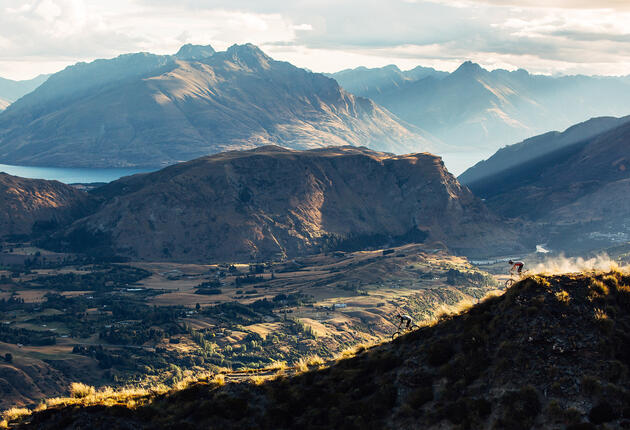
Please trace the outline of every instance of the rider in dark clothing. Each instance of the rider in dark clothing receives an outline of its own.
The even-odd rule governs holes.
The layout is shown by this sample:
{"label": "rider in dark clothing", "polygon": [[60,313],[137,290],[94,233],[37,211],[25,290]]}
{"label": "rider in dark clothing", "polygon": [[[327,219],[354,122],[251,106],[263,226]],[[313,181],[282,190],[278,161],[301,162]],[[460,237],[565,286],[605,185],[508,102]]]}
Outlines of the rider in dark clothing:
{"label": "rider in dark clothing", "polygon": [[524,263],[519,261],[513,262],[515,261],[510,260],[509,263],[512,267],[510,271],[510,273],[513,273],[514,270],[517,270],[517,272],[520,276],[521,274],[523,269]]}
{"label": "rider in dark clothing", "polygon": [[405,328],[408,329],[411,325],[413,321],[412,317],[411,317],[408,315],[401,315],[400,313],[396,315],[400,320],[399,327],[398,325],[399,330],[401,326],[406,322],[406,324]]}

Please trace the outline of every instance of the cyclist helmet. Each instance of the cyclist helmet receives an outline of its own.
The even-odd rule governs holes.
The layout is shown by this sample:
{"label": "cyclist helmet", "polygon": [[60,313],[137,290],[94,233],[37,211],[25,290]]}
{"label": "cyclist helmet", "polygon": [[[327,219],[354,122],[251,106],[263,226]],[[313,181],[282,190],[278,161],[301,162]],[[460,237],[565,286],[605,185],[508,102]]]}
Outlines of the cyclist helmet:
{"label": "cyclist helmet", "polygon": [[512,260],[509,260],[509,264],[514,264]]}

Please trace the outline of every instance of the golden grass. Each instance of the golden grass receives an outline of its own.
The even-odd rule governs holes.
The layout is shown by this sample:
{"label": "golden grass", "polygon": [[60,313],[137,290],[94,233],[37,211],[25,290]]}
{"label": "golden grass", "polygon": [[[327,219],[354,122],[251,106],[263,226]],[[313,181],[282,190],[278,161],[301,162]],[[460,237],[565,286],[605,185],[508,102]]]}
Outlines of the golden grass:
{"label": "golden grass", "polygon": [[325,362],[322,358],[317,355],[311,355],[306,357],[306,362],[308,366],[321,366],[325,364]]}
{"label": "golden grass", "polygon": [[596,310],[595,308],[594,315],[595,319],[599,321],[606,320],[608,319],[608,315],[606,313],[603,309],[597,308]]}
{"label": "golden grass", "polygon": [[255,385],[261,385],[266,381],[270,379],[271,378],[259,375],[253,375],[249,380]]}
{"label": "golden grass", "polygon": [[70,386],[70,393],[71,397],[79,399],[92,395],[94,395],[96,391],[94,387],[78,382],[73,382]]}
{"label": "golden grass", "polygon": [[214,377],[211,381],[211,383],[213,383],[219,386],[221,386],[225,385],[225,375],[223,374],[218,374],[214,376]]}
{"label": "golden grass", "polygon": [[287,368],[287,362],[285,361],[274,361],[270,366],[266,367],[266,370],[283,370]]}
{"label": "golden grass", "polygon": [[8,423],[16,420],[22,418],[31,414],[31,410],[24,408],[12,407],[2,413],[3,422],[5,423],[5,428],[8,428]]}
{"label": "golden grass", "polygon": [[567,291],[561,290],[563,291],[556,292],[555,295],[556,299],[560,302],[566,304],[568,304],[569,303],[571,298],[570,297],[569,293]]}

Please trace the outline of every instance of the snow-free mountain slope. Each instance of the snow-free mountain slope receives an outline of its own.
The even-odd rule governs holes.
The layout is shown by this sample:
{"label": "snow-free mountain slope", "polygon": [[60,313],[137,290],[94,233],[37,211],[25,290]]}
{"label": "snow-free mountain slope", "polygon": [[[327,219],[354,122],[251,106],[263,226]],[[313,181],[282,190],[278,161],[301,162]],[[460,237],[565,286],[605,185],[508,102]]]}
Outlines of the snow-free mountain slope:
{"label": "snow-free mountain slope", "polygon": [[[470,154],[472,164],[488,151],[495,151],[508,142],[514,142],[552,130],[564,129],[573,124],[601,116],[621,116],[630,114],[630,81],[624,78],[589,76],[551,76],[533,75],[522,69],[512,72],[504,70],[489,71],[472,62],[465,62],[451,74],[424,73],[415,78],[410,78],[411,71],[395,73],[397,69],[368,69],[362,68],[331,74],[344,87],[361,96],[369,97],[404,120],[422,128],[448,144],[456,146]],[[399,78],[402,73],[407,79]]]}
{"label": "snow-free mountain slope", "polygon": [[333,249],[380,247],[394,243],[441,242],[453,250],[479,255],[516,249],[519,245],[516,236],[446,170],[439,157],[424,153],[397,156],[361,148],[345,147],[297,151],[271,146],[248,151],[230,151],[171,166],[157,172],[123,178],[94,191],[103,203],[94,214],[78,221],[57,240],[62,247],[66,237],[99,237],[110,243],[114,252],[134,258],[176,261],[254,261],[298,256]]}
{"label": "snow-free mountain slope", "polygon": [[418,128],[404,123],[371,101],[345,92],[334,80],[272,59],[254,45],[233,45],[227,51],[215,53],[210,47],[184,46],[176,56],[158,56],[144,53],[124,55],[111,60],[100,60],[87,64],[78,64],[52,76],[42,87],[15,103],[0,116],[0,161],[9,164],[100,167],[125,166],[160,166],[230,149],[247,149],[272,143],[298,149],[338,145],[368,146],[378,150],[401,153],[434,150],[432,144]]}

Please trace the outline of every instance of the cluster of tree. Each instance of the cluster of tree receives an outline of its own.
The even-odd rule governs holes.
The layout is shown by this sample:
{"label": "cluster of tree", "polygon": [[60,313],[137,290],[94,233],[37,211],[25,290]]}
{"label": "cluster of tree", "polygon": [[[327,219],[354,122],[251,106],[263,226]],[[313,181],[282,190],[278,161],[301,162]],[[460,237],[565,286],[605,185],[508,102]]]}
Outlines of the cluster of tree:
{"label": "cluster of tree", "polygon": [[56,336],[52,332],[44,331],[46,332],[30,330],[23,328],[16,328],[6,324],[0,324],[0,342],[15,344],[31,345],[36,346],[56,345]]}
{"label": "cluster of tree", "polygon": [[43,276],[39,276],[30,281],[21,283],[23,287],[34,287],[60,291],[77,291],[84,290],[109,291],[115,288],[119,288],[139,281],[151,275],[151,273],[142,269],[128,266],[117,266],[108,265],[94,267],[92,272],[86,273],[67,273]]}
{"label": "cluster of tree", "polygon": [[329,234],[322,237],[321,242],[321,250],[324,252],[332,252],[336,251],[351,252],[372,248],[381,248],[386,246],[391,247],[398,246],[409,243],[423,243],[428,236],[427,232],[417,228],[413,228],[401,235],[388,235],[380,233],[370,234],[353,234],[349,235]]}
{"label": "cluster of tree", "polygon": [[99,338],[111,344],[126,345],[142,345],[147,342],[152,341],[159,341],[165,337],[165,333],[161,328],[147,327],[143,322],[138,322],[136,326],[135,322],[128,325],[118,325],[103,329],[99,334]]}
{"label": "cluster of tree", "polygon": [[5,312],[14,310],[23,309],[25,306],[24,300],[19,297],[13,296],[7,299],[4,298],[0,299],[0,311]]}
{"label": "cluster of tree", "polygon": [[263,276],[257,276],[253,274],[246,274],[248,275],[238,276],[235,279],[235,285],[238,286],[257,283],[265,281]]}
{"label": "cluster of tree", "polygon": [[217,279],[213,280],[207,281],[200,283],[196,288],[195,294],[206,295],[217,295],[222,293],[221,288],[221,282]]}

